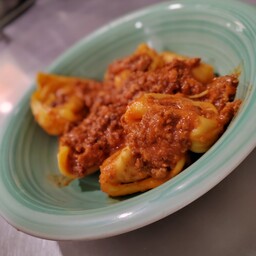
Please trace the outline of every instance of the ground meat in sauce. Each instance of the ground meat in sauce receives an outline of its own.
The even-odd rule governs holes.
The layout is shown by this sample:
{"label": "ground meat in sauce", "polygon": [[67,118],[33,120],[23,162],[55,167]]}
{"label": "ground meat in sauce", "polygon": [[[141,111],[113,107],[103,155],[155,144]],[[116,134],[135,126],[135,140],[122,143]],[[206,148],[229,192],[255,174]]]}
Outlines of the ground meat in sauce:
{"label": "ground meat in sauce", "polygon": [[179,92],[188,95],[197,94],[205,90],[206,88],[203,84],[197,81],[192,77],[191,73],[191,69],[195,66],[199,64],[199,59],[190,59],[189,61],[185,61],[175,60],[174,61],[154,70],[146,72],[135,72],[130,75],[127,80],[124,81],[123,85],[118,93],[122,95],[128,102],[144,92],[159,93],[170,94],[174,94]]}
{"label": "ground meat in sauce", "polygon": [[220,111],[221,110],[225,107],[227,102],[231,102],[235,99],[236,89],[238,85],[239,81],[237,75],[225,75],[227,76],[215,77],[212,81],[212,82],[207,85],[207,91],[208,91],[207,95],[201,98],[201,100],[209,101],[210,102],[214,104],[216,108]]}
{"label": "ground meat in sauce", "polygon": [[81,80],[77,79],[72,86],[68,87],[60,88],[55,92],[54,98],[55,98],[53,102],[51,103],[51,107],[57,107],[57,106],[65,104],[69,100],[70,94],[75,94],[78,98],[83,100],[85,109],[88,109],[92,107],[94,99],[96,98],[100,90],[102,90],[103,84],[104,83],[92,80],[84,80],[86,79]]}
{"label": "ground meat in sauce", "polygon": [[131,132],[128,132],[127,143],[130,147],[135,155],[142,158],[145,164],[151,168],[169,167],[174,168],[177,162],[180,158],[189,148],[189,133],[192,125],[189,119],[176,113],[172,113],[172,110],[162,109],[164,110],[155,109],[151,109],[142,119],[140,123],[133,127]]}
{"label": "ground meat in sauce", "polygon": [[95,98],[96,98],[99,93],[103,88],[104,84],[101,82],[90,80],[89,79],[87,83],[86,83],[79,81],[74,85],[75,94],[84,101],[85,105],[85,107],[89,109],[93,106]]}
{"label": "ground meat in sauce", "polygon": [[99,162],[103,162],[111,153],[115,152],[118,148],[122,146],[124,142],[123,129],[121,126],[119,121],[120,117],[125,111],[124,106],[112,105],[104,106],[104,105],[99,107],[96,112],[90,113],[88,117],[83,120],[79,125],[75,127],[69,132],[64,135],[61,139],[61,143],[67,145],[71,147],[73,151],[70,160],[73,172],[81,175],[82,176],[88,168],[92,167],[97,166]]}
{"label": "ground meat in sauce", "polygon": [[152,58],[149,56],[145,54],[142,54],[138,55],[133,55],[123,59],[122,60],[118,60],[113,63],[109,65],[106,77],[106,82],[110,82],[109,83],[113,82],[115,77],[124,71],[128,70],[132,72],[135,72],[140,71],[144,72],[148,71],[152,62]]}
{"label": "ground meat in sauce", "polygon": [[124,129],[126,133],[126,143],[130,148],[132,152],[138,159],[136,163],[139,171],[145,167],[145,171],[151,172],[150,175],[156,178],[164,178],[169,170],[174,168],[177,163],[187,152],[190,146],[189,134],[194,127],[196,118],[198,114],[198,108],[182,98],[172,99],[168,98],[159,100],[150,97],[147,102],[148,110],[143,116],[141,120],[133,123],[123,123]]}
{"label": "ground meat in sauce", "polygon": [[[91,167],[100,165],[107,157],[118,149],[122,147],[125,141],[125,132],[120,121],[122,115],[125,113],[127,104],[145,92],[161,93],[170,94],[181,93],[188,96],[201,93],[207,89],[209,93],[202,100],[211,102],[217,106],[217,108],[222,109],[225,102],[233,97],[233,91],[226,88],[236,88],[237,84],[237,80],[234,76],[229,76],[217,78],[210,84],[206,86],[194,79],[191,73],[191,69],[200,63],[200,59],[191,59],[187,61],[175,60],[172,62],[159,67],[154,70],[148,70],[153,60],[148,56],[136,56],[115,63],[108,68],[107,80],[101,90],[97,90],[93,98],[85,99],[86,105],[91,106],[89,115],[79,124],[72,128],[60,138],[61,145],[68,145],[72,150],[72,154],[70,154],[70,164],[72,172],[81,177],[86,175],[86,170]],[[128,140],[135,154],[139,156],[143,156],[143,160],[138,160],[137,164],[147,163],[152,169],[152,176],[163,177],[167,171],[166,166],[173,167],[179,158],[179,154],[184,154],[188,147],[188,141],[187,137],[191,125],[188,115],[175,115],[171,110],[157,111],[153,108],[150,113],[144,117],[140,127],[137,127]],[[127,69],[132,71],[119,89],[113,85],[115,75]],[[235,110],[236,107],[231,106],[223,115],[227,120]],[[218,88],[215,95],[214,87]],[[85,93],[81,89],[81,95]],[[225,95],[220,97],[219,93]],[[155,129],[153,132],[149,127]],[[181,133],[180,125],[183,128]],[[170,121],[172,125],[168,125]]]}

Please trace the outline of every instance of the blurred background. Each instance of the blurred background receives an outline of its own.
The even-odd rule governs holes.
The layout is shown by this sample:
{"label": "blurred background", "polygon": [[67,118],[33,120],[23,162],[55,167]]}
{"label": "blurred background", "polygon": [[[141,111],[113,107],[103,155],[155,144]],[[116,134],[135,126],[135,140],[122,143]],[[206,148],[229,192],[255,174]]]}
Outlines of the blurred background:
{"label": "blurred background", "polygon": [[[254,150],[244,162],[230,175],[216,187],[193,203],[172,215],[162,220],[143,228],[115,237],[92,241],[62,242],[42,240],[22,233],[14,229],[0,217],[0,256],[38,256],[51,255],[62,256],[90,255],[95,256],[140,255],[181,255],[236,256],[256,256],[256,188],[255,184],[256,180],[255,166],[256,150]],[[69,47],[86,35],[112,20],[130,12],[161,1],[154,0],[131,0],[127,1],[117,0],[37,0],[0,0],[0,127],[15,104],[29,87],[37,72],[46,68],[57,57]],[[256,4],[256,0],[247,0],[252,4]]]}

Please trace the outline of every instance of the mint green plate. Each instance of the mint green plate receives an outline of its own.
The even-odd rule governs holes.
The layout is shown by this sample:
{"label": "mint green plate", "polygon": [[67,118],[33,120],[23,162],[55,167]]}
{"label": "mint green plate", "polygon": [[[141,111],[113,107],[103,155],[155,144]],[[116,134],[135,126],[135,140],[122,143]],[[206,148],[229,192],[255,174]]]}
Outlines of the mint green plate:
{"label": "mint green plate", "polygon": [[72,76],[96,78],[101,79],[108,64],[115,59],[131,53],[139,43],[146,42],[158,50],[170,50],[187,55],[200,56],[207,62],[213,65],[218,73],[225,74],[232,72],[239,66],[242,72],[237,97],[243,99],[243,104],[237,116],[232,122],[225,133],[206,154],[176,177],[157,188],[142,194],[121,199],[113,199],[100,192],[97,175],[73,182],[66,188],[57,188],[48,177],[59,172],[56,161],[57,139],[44,133],[34,121],[29,106],[29,98],[35,86],[26,94],[11,114],[5,128],[1,130],[0,155],[0,213],[7,221],[18,229],[38,237],[57,240],[94,239],[120,234],[143,226],[165,217],[190,203],[213,187],[225,177],[246,157],[256,144],[256,28],[256,12],[253,7],[236,1],[181,0],[177,1],[162,3],[131,14],[111,23],[84,39],[57,60],[47,71]]}

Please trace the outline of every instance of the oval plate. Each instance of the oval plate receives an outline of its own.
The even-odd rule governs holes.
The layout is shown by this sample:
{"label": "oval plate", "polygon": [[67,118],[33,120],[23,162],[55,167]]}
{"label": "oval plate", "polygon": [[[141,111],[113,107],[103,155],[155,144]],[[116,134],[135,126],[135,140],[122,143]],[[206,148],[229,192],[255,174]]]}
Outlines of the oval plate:
{"label": "oval plate", "polygon": [[256,139],[255,133],[256,123],[256,55],[255,51],[256,33],[256,11],[249,6],[235,1],[182,0],[153,6],[131,14],[111,23],[84,39],[57,60],[47,71],[52,73],[101,79],[108,64],[115,59],[132,53],[139,43],[146,42],[157,50],[170,50],[192,56],[200,56],[207,62],[213,65],[220,74],[227,74],[239,66],[242,71],[238,93],[238,97],[243,99],[243,104],[237,116],[232,122],[224,134],[213,147],[196,162],[173,179],[161,186],[145,193],[124,198],[112,199],[100,191],[97,174],[71,183],[67,188],[56,188],[49,178],[58,173],[56,157],[57,149],[57,139],[44,133],[33,120],[29,105],[30,96],[35,87],[34,84],[11,114],[5,128],[1,131],[0,154],[0,213],[7,221],[18,229],[38,237],[57,240],[75,240],[100,238],[120,234],[141,227],[158,220],[180,209],[205,193],[229,174],[249,153],[255,147]]}

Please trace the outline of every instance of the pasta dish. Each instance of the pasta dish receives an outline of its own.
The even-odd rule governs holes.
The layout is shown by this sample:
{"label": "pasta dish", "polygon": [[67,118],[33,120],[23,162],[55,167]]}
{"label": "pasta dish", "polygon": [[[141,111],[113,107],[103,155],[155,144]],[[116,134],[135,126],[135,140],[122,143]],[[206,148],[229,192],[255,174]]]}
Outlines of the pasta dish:
{"label": "pasta dish", "polygon": [[240,99],[235,99],[236,92],[239,81],[237,73],[221,76],[215,75],[213,67],[197,58],[192,58],[169,52],[163,52],[159,53],[145,44],[141,44],[131,55],[115,61],[108,66],[102,81],[97,81],[87,78],[68,77],[52,74],[39,73],[37,79],[37,89],[31,97],[31,109],[37,123],[50,135],[59,136],[58,161],[60,172],[71,179],[81,178],[100,170],[99,182],[102,190],[110,196],[121,196],[149,190],[158,186],[169,180],[193,163],[195,159],[205,152],[219,139],[238,110],[241,103]]}

